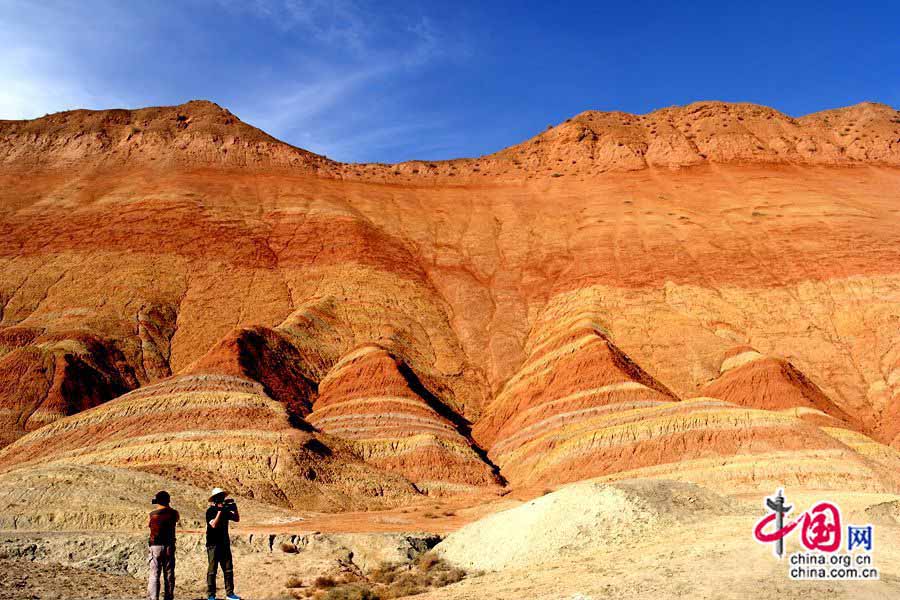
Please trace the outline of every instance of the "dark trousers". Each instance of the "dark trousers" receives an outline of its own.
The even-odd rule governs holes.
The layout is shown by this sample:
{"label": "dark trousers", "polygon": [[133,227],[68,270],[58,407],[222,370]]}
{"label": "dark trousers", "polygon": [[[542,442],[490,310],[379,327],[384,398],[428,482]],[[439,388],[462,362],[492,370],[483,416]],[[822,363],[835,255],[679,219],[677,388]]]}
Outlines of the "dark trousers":
{"label": "dark trousers", "polygon": [[151,545],[149,549],[149,555],[148,562],[150,567],[148,580],[147,595],[148,600],[158,600],[160,591],[159,580],[161,574],[163,579],[163,600],[173,600],[175,585],[175,545]]}
{"label": "dark trousers", "polygon": [[207,592],[209,597],[214,597],[216,593],[216,580],[218,567],[221,566],[223,572],[224,584],[226,595],[231,595],[234,591],[233,568],[233,563],[230,545],[228,543],[212,546],[207,546],[208,561],[207,582]]}

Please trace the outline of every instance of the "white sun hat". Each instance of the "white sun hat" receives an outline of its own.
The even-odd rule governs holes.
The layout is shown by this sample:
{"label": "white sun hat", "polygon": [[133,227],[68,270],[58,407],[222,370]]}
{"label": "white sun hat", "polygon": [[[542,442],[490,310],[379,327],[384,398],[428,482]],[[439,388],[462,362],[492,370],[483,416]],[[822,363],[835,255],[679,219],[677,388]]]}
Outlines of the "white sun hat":
{"label": "white sun hat", "polygon": [[227,491],[221,488],[217,487],[215,487],[212,491],[210,495],[209,500],[211,501],[217,496],[224,494],[224,495],[228,495]]}

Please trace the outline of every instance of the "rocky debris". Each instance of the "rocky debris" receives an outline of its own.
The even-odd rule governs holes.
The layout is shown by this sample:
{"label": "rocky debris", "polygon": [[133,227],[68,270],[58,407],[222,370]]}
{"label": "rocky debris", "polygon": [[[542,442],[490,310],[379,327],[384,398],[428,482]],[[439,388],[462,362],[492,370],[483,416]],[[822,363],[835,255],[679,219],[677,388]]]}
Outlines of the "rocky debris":
{"label": "rocky debris", "polygon": [[[139,598],[146,594],[146,582],[134,577],[123,575],[113,575],[84,568],[70,567],[52,563],[38,563],[4,559],[0,558],[0,600],[63,600],[74,598],[81,600],[108,600],[112,598]],[[177,597],[191,597],[191,591],[178,583],[176,590]]]}
{"label": "rocky debris", "polygon": [[[158,490],[168,489],[181,516],[181,528],[203,530],[209,489],[173,480],[169,477],[118,467],[75,464],[52,464],[0,473],[0,502],[5,508],[0,518],[0,530],[49,531],[63,530],[70,531],[143,530],[147,527],[148,513],[153,508],[150,501]],[[242,522],[247,526],[264,526],[271,523],[290,522],[297,519],[296,515],[282,508],[245,498],[241,503]]]}
{"label": "rocky debris", "polygon": [[[606,541],[617,534],[614,530],[589,527],[576,533],[575,544],[584,535],[599,542],[583,548],[562,548],[554,559],[553,553],[538,566],[516,566],[470,578],[448,588],[421,596],[422,600],[497,600],[522,597],[523,593],[535,600],[615,598],[625,600],[686,597],[709,598],[757,598],[767,600],[799,600],[810,597],[845,600],[857,596],[860,582],[787,581],[787,564],[773,559],[771,546],[748,542],[748,533],[765,513],[760,494],[721,515],[700,509],[701,521],[680,523],[678,519],[661,519],[658,526],[631,536],[623,536],[617,544]],[[873,595],[891,598],[900,593],[900,583],[897,579],[900,551],[894,544],[886,543],[876,547],[880,579],[866,584]],[[878,502],[879,495],[831,492],[828,496],[841,507],[843,519],[856,523],[872,522],[871,518],[858,513],[857,509]],[[824,497],[820,490],[803,495],[791,488],[787,492],[793,502],[805,508]],[[900,526],[879,521],[875,528],[885,540],[900,534]],[[799,534],[786,537],[786,553],[804,552]],[[717,568],[704,570],[701,566],[715,563]]]}
{"label": "rocky debris", "polygon": [[867,517],[878,523],[883,523],[895,525],[900,525],[900,499],[875,504],[867,508],[865,512]]}

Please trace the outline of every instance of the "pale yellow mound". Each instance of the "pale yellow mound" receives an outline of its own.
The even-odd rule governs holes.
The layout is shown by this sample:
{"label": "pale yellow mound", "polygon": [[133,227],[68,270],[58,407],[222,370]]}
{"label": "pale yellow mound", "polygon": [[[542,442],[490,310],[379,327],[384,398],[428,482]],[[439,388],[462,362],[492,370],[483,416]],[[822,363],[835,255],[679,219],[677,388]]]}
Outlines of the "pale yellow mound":
{"label": "pale yellow mound", "polygon": [[731,501],[693,484],[661,480],[631,480],[610,484],[589,481],[571,485],[512,509],[494,514],[464,527],[448,536],[436,549],[442,557],[466,569],[493,571],[511,568],[526,568],[593,552],[597,548],[626,543],[629,538],[646,534],[652,535],[668,526],[695,521],[702,516],[727,514],[736,510],[736,505]]}

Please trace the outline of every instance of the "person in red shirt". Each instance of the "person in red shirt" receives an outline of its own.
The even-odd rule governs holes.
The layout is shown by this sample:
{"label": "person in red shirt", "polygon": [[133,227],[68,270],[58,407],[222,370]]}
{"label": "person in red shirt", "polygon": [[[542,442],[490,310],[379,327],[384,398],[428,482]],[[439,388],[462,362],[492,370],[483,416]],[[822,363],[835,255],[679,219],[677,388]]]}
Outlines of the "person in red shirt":
{"label": "person in red shirt", "polygon": [[150,566],[147,593],[148,600],[159,600],[160,588],[159,584],[160,574],[162,574],[164,585],[164,600],[173,600],[175,587],[175,528],[180,519],[179,512],[170,506],[170,494],[165,491],[159,491],[151,502],[159,507],[150,513],[149,520],[149,561]]}

